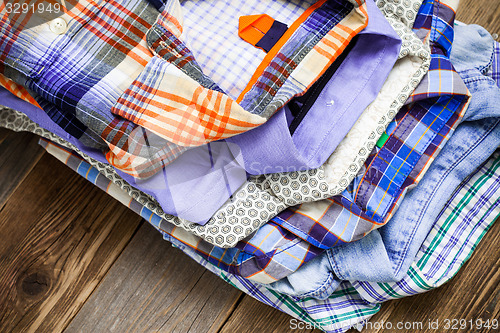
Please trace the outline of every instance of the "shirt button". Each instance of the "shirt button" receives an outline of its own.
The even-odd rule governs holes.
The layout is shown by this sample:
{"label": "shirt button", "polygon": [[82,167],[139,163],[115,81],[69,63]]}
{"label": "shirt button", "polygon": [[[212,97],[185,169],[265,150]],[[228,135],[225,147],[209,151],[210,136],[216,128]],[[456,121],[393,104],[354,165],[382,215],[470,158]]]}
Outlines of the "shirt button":
{"label": "shirt button", "polygon": [[49,27],[52,32],[59,35],[65,33],[67,29],[67,24],[65,20],[61,18],[57,18],[55,19],[49,23]]}

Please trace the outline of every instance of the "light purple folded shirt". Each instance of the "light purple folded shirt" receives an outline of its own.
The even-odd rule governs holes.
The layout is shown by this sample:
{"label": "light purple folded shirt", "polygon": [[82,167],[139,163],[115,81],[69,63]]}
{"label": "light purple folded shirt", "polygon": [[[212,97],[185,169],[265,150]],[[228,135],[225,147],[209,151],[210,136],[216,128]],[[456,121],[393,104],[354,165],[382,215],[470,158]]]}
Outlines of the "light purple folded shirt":
{"label": "light purple folded shirt", "polygon": [[[158,173],[149,179],[137,179],[118,170],[118,174],[132,186],[154,197],[161,206],[164,212],[202,225],[206,223],[210,218],[247,179],[247,172],[251,174],[259,174],[316,168],[325,162],[368,105],[374,100],[398,57],[401,40],[372,0],[367,0],[369,21],[367,27],[359,33],[357,42],[327,84],[292,136],[290,133],[287,107],[281,109],[267,122],[260,127],[227,140],[215,142],[189,150]],[[83,152],[99,162],[107,163],[103,152],[86,147],[53,122],[43,111],[32,105],[19,99],[4,89],[0,89],[0,104],[22,112],[39,125],[71,143]]]}
{"label": "light purple folded shirt", "polygon": [[398,57],[402,41],[372,0],[366,0],[369,20],[366,28],[358,34],[358,41],[334,74],[292,135],[289,130],[289,110],[287,106],[280,110],[264,124],[252,130],[226,140],[235,143],[240,147],[247,172],[253,175],[318,168],[325,162],[349,131],[364,110],[376,97]]}
{"label": "light purple folded shirt", "polygon": [[[118,174],[133,187],[153,196],[158,202],[165,213],[180,217],[195,223],[205,224],[213,214],[247,179],[247,174],[241,166],[243,164],[239,150],[234,144],[222,141],[211,143],[194,149],[188,150],[172,163],[165,167],[162,171],[147,179],[138,179],[116,169]],[[23,113],[40,126],[74,145],[85,154],[99,162],[109,164],[102,151],[85,146],[77,139],[66,132],[51,120],[44,111],[33,105],[18,98],[0,86],[0,104]]]}

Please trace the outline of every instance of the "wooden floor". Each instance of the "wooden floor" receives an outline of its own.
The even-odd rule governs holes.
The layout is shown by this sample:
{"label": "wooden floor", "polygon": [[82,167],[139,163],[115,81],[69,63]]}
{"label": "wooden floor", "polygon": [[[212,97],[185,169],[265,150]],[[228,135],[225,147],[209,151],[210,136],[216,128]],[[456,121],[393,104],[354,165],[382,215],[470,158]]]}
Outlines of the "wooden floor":
{"label": "wooden floor", "polygon": [[[230,286],[163,240],[155,230],[135,214],[76,174],[40,148],[34,135],[0,130],[0,332],[224,332],[290,332],[290,317],[256,301]],[[386,303],[373,321],[407,322],[450,319],[483,320],[500,317],[500,253],[498,245],[500,241],[500,223],[496,223],[487,234],[469,261],[451,282],[440,288],[425,294]],[[462,22],[482,24],[492,33],[500,33],[500,0],[462,0],[458,14]],[[295,332],[309,332],[312,330],[295,330]],[[383,332],[375,329],[366,332]]]}

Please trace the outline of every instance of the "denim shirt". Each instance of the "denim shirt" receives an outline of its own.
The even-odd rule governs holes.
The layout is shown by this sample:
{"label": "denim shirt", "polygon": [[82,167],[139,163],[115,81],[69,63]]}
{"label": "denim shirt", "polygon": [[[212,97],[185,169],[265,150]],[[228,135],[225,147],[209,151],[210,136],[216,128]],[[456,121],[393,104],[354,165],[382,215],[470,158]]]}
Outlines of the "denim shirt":
{"label": "denim shirt", "polygon": [[472,94],[471,102],[462,122],[435,160],[419,184],[410,191],[393,217],[384,227],[374,231],[359,241],[331,248],[285,279],[272,284],[277,290],[302,297],[306,296],[322,298],[328,297],[342,280],[380,282],[397,282],[405,276],[419,249],[432,227],[433,223],[442,212],[443,206],[455,189],[463,181],[481,164],[489,158],[500,145],[500,81],[498,77],[499,70],[500,48],[487,31],[476,25],[467,26],[456,25],[454,42],[450,57],[455,67]]}

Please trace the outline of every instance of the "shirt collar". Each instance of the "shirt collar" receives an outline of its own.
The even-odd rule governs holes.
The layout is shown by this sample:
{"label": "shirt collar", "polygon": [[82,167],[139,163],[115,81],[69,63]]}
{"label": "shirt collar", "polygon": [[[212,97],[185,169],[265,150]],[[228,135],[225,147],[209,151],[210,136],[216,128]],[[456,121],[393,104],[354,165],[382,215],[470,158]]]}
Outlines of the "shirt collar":
{"label": "shirt collar", "polygon": [[[367,8],[363,0],[320,0],[307,9],[268,53],[254,74],[251,80],[236,101],[247,111],[268,118],[294,96],[304,93],[324,72],[344,49],[354,36],[364,29],[368,22]],[[147,39],[151,51],[162,58],[171,62],[205,88],[223,92],[212,79],[204,74],[191,51],[182,41],[183,25],[182,9],[178,0],[162,2],[163,7],[158,0],[148,0],[158,8],[164,8],[156,23],[148,32]]]}

